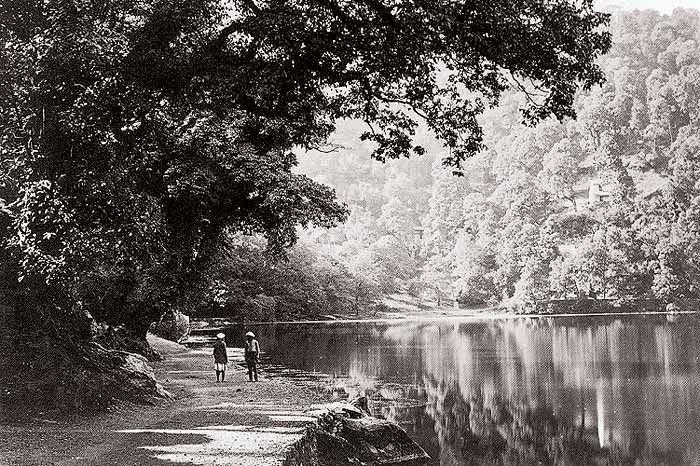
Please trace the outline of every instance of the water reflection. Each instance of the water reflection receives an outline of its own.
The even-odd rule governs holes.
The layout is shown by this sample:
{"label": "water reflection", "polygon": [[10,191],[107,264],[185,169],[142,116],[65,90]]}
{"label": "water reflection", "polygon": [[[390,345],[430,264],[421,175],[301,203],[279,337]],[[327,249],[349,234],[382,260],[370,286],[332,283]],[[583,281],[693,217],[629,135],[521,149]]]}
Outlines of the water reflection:
{"label": "water reflection", "polygon": [[257,328],[271,360],[291,367],[335,375],[334,386],[348,395],[366,392],[375,401],[375,413],[400,423],[427,449],[437,464],[550,465],[648,464],[687,465],[700,464],[700,379],[698,369],[700,350],[700,322],[692,315],[669,322],[664,317],[551,319],[453,323],[345,324],[321,325],[278,325]]}

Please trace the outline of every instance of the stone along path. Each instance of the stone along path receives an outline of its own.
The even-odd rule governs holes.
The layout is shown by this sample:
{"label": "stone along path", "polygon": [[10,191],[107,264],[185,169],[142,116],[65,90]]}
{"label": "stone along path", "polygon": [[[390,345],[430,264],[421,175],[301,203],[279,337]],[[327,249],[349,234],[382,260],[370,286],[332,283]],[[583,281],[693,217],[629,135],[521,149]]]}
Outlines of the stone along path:
{"label": "stone along path", "polygon": [[316,388],[316,384],[309,381],[262,377],[260,383],[249,383],[244,369],[233,370],[237,363],[242,364],[242,354],[230,349],[232,355],[226,383],[216,383],[210,350],[192,350],[156,337],[149,337],[150,342],[166,359],[153,365],[158,379],[176,400],[153,406],[122,406],[112,412],[90,417],[69,419],[37,418],[26,424],[0,424],[0,465],[161,465],[186,464],[251,466],[280,464],[291,444],[301,437],[305,426],[311,419],[303,415],[303,411],[313,404],[328,401]]}

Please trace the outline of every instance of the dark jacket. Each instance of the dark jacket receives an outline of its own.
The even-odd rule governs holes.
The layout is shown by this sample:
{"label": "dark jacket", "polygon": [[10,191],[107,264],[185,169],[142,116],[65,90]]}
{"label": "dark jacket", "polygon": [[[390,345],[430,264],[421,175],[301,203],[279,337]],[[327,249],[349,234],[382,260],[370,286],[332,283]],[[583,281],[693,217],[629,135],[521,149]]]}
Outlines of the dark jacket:
{"label": "dark jacket", "polygon": [[224,342],[219,340],[214,344],[214,348],[213,352],[214,358],[215,363],[227,363],[228,361],[226,346]]}
{"label": "dark jacket", "polygon": [[246,360],[257,360],[258,358],[260,349],[258,341],[255,339],[249,340],[251,341],[246,341],[244,347],[244,355]]}

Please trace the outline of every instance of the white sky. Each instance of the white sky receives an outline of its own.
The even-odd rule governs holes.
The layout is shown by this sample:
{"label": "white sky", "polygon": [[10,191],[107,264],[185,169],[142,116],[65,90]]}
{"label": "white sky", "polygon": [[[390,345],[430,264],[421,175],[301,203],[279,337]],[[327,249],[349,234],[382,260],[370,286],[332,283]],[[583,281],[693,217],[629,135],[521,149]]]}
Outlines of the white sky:
{"label": "white sky", "polygon": [[611,5],[623,7],[625,9],[654,9],[662,12],[668,14],[672,12],[674,8],[678,7],[689,8],[694,8],[700,10],[700,0],[597,0],[597,5],[600,7],[611,6]]}

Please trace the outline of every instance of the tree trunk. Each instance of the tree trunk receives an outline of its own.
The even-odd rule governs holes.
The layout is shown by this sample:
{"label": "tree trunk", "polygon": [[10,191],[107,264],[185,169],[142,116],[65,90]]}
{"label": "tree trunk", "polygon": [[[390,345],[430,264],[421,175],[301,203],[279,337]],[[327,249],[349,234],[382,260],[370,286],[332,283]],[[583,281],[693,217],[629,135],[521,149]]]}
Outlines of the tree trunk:
{"label": "tree trunk", "polygon": [[147,335],[150,328],[151,324],[158,321],[161,315],[158,309],[153,308],[140,312],[134,308],[129,314],[124,325],[124,331],[119,336],[121,341],[121,345],[123,350],[140,354],[151,360],[159,360],[160,356],[156,351],[151,348],[147,340]]}

